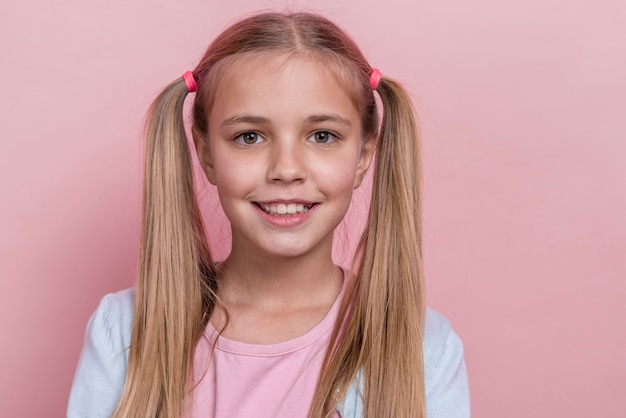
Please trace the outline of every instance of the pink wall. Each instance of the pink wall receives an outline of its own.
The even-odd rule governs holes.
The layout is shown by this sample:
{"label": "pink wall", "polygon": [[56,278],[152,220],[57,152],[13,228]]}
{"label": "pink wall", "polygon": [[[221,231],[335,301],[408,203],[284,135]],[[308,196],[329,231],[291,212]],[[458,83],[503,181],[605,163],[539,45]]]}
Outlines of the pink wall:
{"label": "pink wall", "polygon": [[62,416],[87,319],[103,293],[130,286],[135,278],[139,213],[140,133],[143,114],[157,90],[195,64],[210,39],[233,18],[263,7],[283,8],[285,3],[320,10],[346,27],[360,43],[373,64],[404,82],[413,94],[424,127],[426,244],[429,303],[449,316],[466,345],[475,417],[622,417],[626,408],[626,235],[626,5],[623,1],[531,0],[521,2],[436,0],[376,2],[371,0],[251,1],[214,2],[200,1],[155,2],[146,0],[94,2],[62,0],[29,2],[4,2],[0,7],[1,78],[4,84],[0,101],[0,189],[4,197],[0,210],[0,412],[5,417]]}

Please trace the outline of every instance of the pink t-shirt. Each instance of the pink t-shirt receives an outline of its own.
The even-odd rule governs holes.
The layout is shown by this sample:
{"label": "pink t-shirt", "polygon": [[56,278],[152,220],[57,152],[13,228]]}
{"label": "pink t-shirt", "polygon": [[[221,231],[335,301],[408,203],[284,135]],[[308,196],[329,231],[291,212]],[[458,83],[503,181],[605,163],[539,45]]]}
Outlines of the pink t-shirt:
{"label": "pink t-shirt", "polygon": [[[215,329],[210,323],[196,350],[194,371],[197,379],[202,378],[194,390],[192,411],[194,417],[263,418],[286,418],[307,417],[312,401],[321,369],[322,364],[339,308],[341,293],[324,318],[312,329],[300,337],[284,342],[267,345],[249,344],[218,337],[213,354],[213,358],[209,362],[212,345],[218,335]],[[339,418],[340,414],[336,411],[332,418]]]}

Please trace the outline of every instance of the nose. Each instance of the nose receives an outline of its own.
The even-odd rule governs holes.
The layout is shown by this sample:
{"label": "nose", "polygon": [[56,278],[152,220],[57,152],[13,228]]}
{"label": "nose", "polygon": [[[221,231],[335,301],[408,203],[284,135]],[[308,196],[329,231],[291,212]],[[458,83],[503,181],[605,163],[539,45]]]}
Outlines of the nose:
{"label": "nose", "polygon": [[270,157],[270,161],[267,172],[267,180],[270,182],[290,183],[302,181],[306,178],[306,170],[304,150],[299,145],[297,141],[283,140],[277,140],[272,143]]}

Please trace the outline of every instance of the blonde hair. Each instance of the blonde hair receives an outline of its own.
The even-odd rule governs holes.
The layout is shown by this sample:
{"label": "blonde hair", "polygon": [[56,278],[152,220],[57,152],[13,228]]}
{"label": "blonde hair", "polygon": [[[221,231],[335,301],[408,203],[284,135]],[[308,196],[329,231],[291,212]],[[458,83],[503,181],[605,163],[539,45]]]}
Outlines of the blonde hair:
{"label": "blonde hair", "polygon": [[[425,418],[425,403],[422,340],[424,310],[421,250],[419,148],[416,122],[410,99],[400,85],[383,76],[377,89],[382,102],[383,115],[379,133],[376,102],[368,80],[372,69],[354,42],[337,26],[323,17],[308,13],[263,13],[245,19],[226,29],[210,46],[194,71],[199,86],[193,105],[193,133],[195,140],[207,140],[207,120],[217,85],[231,58],[245,53],[278,52],[305,54],[322,59],[351,90],[361,117],[363,137],[376,141],[376,157],[371,204],[366,228],[358,245],[338,318],[325,359],[309,415],[313,418],[328,417],[361,369],[364,383],[362,394],[366,417]],[[182,78],[170,84],[153,103],[148,117],[140,262],[128,370],[122,397],[114,416],[173,417],[188,414],[194,386],[193,365],[194,350],[217,303],[216,269],[211,259],[193,185],[191,158],[183,126],[182,110],[187,88]]]}

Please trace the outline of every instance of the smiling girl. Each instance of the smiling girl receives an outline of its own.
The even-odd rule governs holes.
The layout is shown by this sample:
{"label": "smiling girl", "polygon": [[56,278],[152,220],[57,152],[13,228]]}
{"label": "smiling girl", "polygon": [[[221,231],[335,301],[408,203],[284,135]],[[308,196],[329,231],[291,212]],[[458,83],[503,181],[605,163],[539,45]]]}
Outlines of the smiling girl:
{"label": "smiling girl", "polygon": [[[90,321],[69,404],[69,417],[370,417],[469,417],[469,401],[462,345],[443,316],[424,308],[421,248],[419,154],[417,130],[411,104],[402,87],[369,65],[353,41],[334,24],[317,15],[304,13],[266,13],[246,18],[227,29],[211,44],[198,66],[168,86],[154,102],[148,120],[140,268],[137,287],[105,297]],[[210,256],[192,179],[192,166],[183,123],[183,103],[187,93],[194,93],[192,130],[196,151],[208,180],[217,187],[220,203],[231,224],[232,246],[229,256],[217,264]],[[341,268],[332,261],[333,234],[373,161],[374,180],[369,217],[351,266]],[[375,92],[382,102],[382,121],[379,125]]]}

